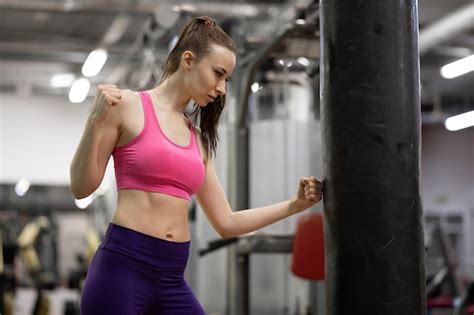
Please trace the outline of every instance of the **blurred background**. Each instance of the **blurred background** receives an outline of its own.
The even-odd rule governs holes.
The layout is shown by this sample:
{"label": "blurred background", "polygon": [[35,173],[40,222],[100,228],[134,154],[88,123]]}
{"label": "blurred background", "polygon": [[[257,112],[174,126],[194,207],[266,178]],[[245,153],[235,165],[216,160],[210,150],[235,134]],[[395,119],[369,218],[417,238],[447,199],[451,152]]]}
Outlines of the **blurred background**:
{"label": "blurred background", "polygon": [[[238,48],[236,75],[229,81],[227,102],[219,126],[220,141],[215,162],[219,178],[228,195],[233,182],[229,170],[232,159],[230,124],[242,116],[249,130],[248,165],[248,201],[250,207],[259,207],[284,200],[294,195],[298,178],[309,174],[322,179],[321,140],[319,113],[319,3],[307,0],[216,1],[92,0],[0,0],[0,224],[2,244],[0,303],[2,314],[77,314],[81,287],[88,265],[113,214],[117,198],[112,159],[101,186],[94,194],[81,200],[75,200],[69,190],[69,166],[83,131],[98,83],[116,84],[122,89],[142,90],[152,88],[161,77],[161,66],[185,23],[194,16],[205,15],[213,17],[235,41]],[[451,314],[457,297],[467,294],[474,280],[474,20],[474,2],[470,0],[419,0],[422,137],[421,184],[423,203],[429,305],[432,314]],[[300,214],[265,228],[260,232],[279,237],[277,247],[266,253],[255,250],[249,262],[250,279],[247,300],[250,314],[324,314],[324,282],[304,279],[291,273],[291,247],[287,245],[295,231]],[[228,246],[200,256],[199,251],[208,247],[210,242],[219,238],[193,198],[189,209],[193,243],[186,278],[208,314],[231,314],[230,297],[234,294],[236,281],[227,259]],[[244,82],[243,69],[255,64],[251,82]],[[449,118],[468,113],[463,124]],[[239,115],[239,105],[246,101],[248,112]],[[309,212],[322,212],[323,206],[321,202]],[[247,84],[249,92],[248,100],[241,90]]]}

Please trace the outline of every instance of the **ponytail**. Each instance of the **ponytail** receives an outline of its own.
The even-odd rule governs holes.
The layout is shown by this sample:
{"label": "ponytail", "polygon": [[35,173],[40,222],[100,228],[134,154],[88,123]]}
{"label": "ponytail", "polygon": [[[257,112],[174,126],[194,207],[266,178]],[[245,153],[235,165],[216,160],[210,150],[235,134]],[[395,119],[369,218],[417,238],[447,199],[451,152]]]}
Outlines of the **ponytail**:
{"label": "ponytail", "polygon": [[[201,16],[192,19],[184,26],[174,47],[171,51],[166,61],[162,67],[163,73],[160,83],[169,77],[179,69],[180,62],[182,54],[188,50],[193,52],[196,58],[197,63],[211,51],[211,45],[215,44],[226,48],[235,53],[236,49],[233,41],[213,19],[207,16]],[[206,151],[206,156],[209,158],[216,154],[216,149],[219,138],[217,129],[220,117],[225,105],[225,96],[221,96],[212,103],[212,106],[200,107],[195,102],[192,114],[195,126],[199,116],[199,126],[204,147]]]}

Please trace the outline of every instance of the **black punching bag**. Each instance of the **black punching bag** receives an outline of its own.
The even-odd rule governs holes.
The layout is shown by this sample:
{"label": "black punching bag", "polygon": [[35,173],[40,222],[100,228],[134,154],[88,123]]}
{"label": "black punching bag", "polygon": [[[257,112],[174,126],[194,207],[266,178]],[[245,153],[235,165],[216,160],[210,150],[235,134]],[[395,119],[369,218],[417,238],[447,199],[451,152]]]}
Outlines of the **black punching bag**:
{"label": "black punching bag", "polygon": [[420,184],[420,135],[421,131],[417,4],[415,0],[320,0],[321,28],[321,118],[323,151],[326,269],[326,299],[327,315],[415,315],[426,314],[423,229]]}

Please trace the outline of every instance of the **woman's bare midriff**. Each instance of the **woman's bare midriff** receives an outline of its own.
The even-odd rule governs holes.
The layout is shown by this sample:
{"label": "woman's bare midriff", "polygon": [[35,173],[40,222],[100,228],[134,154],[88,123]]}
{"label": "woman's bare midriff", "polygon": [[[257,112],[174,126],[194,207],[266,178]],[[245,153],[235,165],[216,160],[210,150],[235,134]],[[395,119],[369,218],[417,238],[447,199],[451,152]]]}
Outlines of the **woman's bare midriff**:
{"label": "woman's bare midriff", "polygon": [[179,242],[186,242],[190,240],[190,233],[188,219],[189,201],[182,198],[159,193],[136,190],[124,189],[118,191],[118,201],[116,210],[112,221],[113,223],[139,232],[170,241]]}
{"label": "woman's bare midriff", "polygon": [[[118,204],[112,222],[119,225],[162,239],[178,242],[185,242],[190,240],[190,233],[188,219],[189,201],[175,196],[160,193],[129,189],[118,190]],[[121,133],[117,143],[120,146],[130,142],[140,133],[144,125],[144,114],[141,106],[136,106],[141,103],[139,95],[131,90],[123,90],[123,116],[128,118],[122,122]],[[165,133],[176,143],[184,144],[189,142],[189,129],[187,121],[183,115],[172,115],[162,112],[157,107],[154,111],[159,113],[161,126]],[[201,139],[197,137],[200,152],[205,152]]]}

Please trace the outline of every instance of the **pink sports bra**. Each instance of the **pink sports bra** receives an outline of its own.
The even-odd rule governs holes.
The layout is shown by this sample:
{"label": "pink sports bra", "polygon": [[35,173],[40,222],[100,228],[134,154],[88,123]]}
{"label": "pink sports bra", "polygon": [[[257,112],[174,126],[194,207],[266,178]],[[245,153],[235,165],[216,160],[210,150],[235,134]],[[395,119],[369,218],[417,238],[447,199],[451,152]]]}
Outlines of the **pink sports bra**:
{"label": "pink sports bra", "polygon": [[126,189],[136,189],[146,191],[163,193],[183,198],[189,200],[194,193],[198,191],[203,183],[205,175],[205,166],[200,156],[194,128],[190,120],[189,125],[191,133],[191,139],[189,145],[181,146],[171,141],[165,134],[161,128],[150,95],[145,91],[139,91],[144,113],[144,126],[141,132],[127,144],[115,147],[112,153],[114,164],[117,186],[117,190]]}

